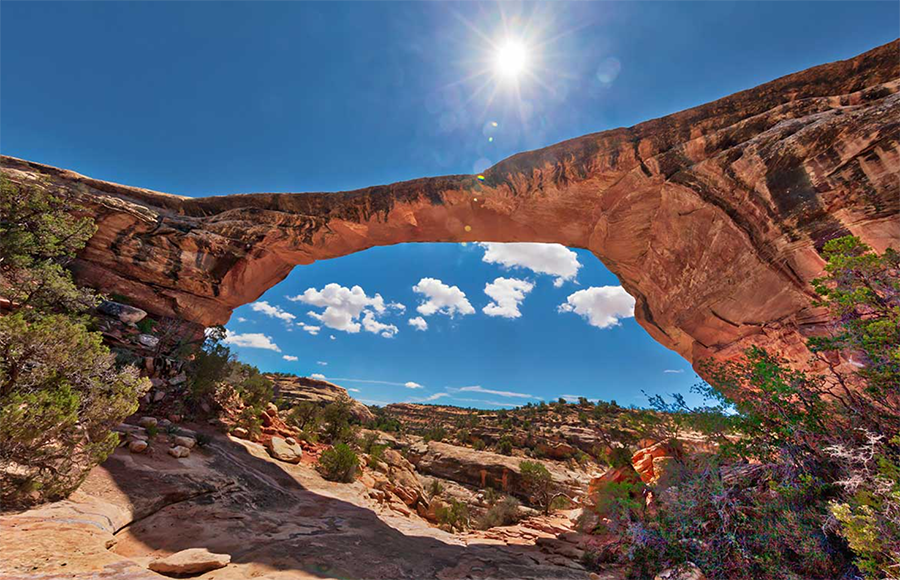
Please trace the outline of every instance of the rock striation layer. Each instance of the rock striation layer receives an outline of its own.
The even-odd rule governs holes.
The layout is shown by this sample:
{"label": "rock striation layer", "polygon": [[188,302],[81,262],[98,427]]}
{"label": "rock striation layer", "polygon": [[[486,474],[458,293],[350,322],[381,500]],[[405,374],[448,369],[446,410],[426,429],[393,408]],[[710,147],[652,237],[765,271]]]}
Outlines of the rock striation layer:
{"label": "rock striation layer", "polygon": [[378,246],[409,242],[552,242],[591,250],[613,272],[636,301],[636,320],[657,340],[694,363],[706,357],[730,358],[752,344],[765,346],[800,364],[808,358],[803,339],[830,322],[814,304],[810,282],[824,265],[817,249],[829,238],[852,233],[879,250],[900,244],[900,143],[900,40],[848,60],[814,67],[704,105],[630,127],[596,133],[508,158],[479,176],[462,175],[428,178],[338,193],[250,194],[191,199],[92,179],[70,171],[3,156],[2,173],[13,182],[32,184],[78,198],[100,227],[74,265],[79,279],[104,291],[128,296],[134,305],[149,312],[205,325],[225,323],[235,307],[253,301],[297,266]]}

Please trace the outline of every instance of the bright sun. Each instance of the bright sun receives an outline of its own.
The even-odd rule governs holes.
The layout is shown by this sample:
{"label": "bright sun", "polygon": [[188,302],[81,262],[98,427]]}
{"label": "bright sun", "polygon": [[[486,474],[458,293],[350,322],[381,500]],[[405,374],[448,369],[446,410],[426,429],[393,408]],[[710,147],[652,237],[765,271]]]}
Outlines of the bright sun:
{"label": "bright sun", "polygon": [[520,41],[511,39],[500,46],[496,55],[495,65],[498,73],[506,77],[515,78],[524,70],[527,64],[528,56],[526,48]]}

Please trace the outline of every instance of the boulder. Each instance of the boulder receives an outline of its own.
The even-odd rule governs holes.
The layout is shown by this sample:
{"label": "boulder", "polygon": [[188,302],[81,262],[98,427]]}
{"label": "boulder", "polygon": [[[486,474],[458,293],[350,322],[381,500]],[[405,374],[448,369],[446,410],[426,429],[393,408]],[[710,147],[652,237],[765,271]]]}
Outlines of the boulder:
{"label": "boulder", "polygon": [[139,334],[138,337],[138,342],[142,345],[149,348],[155,348],[159,345],[160,339],[152,335],[148,334]]}
{"label": "boulder", "polygon": [[227,554],[219,554],[213,553],[204,548],[190,548],[165,557],[156,559],[150,562],[148,568],[152,571],[162,574],[179,576],[200,574],[227,566],[231,560],[231,556]]}
{"label": "boulder", "polygon": [[145,429],[158,427],[159,422],[157,418],[146,416],[139,419],[138,424]]}
{"label": "boulder", "polygon": [[270,455],[276,459],[284,462],[296,464],[302,460],[303,451],[299,444],[291,438],[286,439],[276,436],[272,436],[268,441],[266,446]]}
{"label": "boulder", "polygon": [[680,566],[666,570],[655,576],[654,580],[706,580],[705,576],[699,568],[695,564],[688,562]]}
{"label": "boulder", "polygon": [[249,439],[249,432],[246,428],[240,427],[235,427],[231,432],[232,436],[242,439]]}
{"label": "boulder", "polygon": [[139,439],[135,439],[130,441],[128,445],[129,451],[133,453],[142,453],[146,451],[149,445],[147,441]]}
{"label": "boulder", "polygon": [[[646,483],[656,483],[663,474],[654,470],[654,461],[662,457],[673,459],[678,458],[681,454],[676,443],[666,440],[654,444],[639,450],[632,455],[632,464],[635,470],[639,473],[642,480]],[[670,463],[668,462],[658,462],[659,466]]]}
{"label": "boulder", "polygon": [[196,444],[196,440],[190,437],[185,436],[181,435],[176,435],[171,438],[171,442],[176,446],[180,446],[185,447],[189,449],[193,449]]}
{"label": "boulder", "polygon": [[104,314],[116,318],[126,324],[135,324],[147,316],[147,312],[139,308],[113,301],[104,301],[98,306],[98,310]]}
{"label": "boulder", "polygon": [[186,447],[182,446],[176,446],[168,449],[168,453],[172,456],[176,458],[187,458],[190,454],[190,449]]}

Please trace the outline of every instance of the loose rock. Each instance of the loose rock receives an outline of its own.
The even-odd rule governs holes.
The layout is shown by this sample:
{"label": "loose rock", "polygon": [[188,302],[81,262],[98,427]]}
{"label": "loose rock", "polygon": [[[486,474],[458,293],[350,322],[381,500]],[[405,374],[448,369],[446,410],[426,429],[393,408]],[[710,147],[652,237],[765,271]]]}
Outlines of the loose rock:
{"label": "loose rock", "polygon": [[146,451],[149,445],[145,440],[136,439],[129,442],[128,447],[130,452],[135,453],[142,453]]}
{"label": "loose rock", "polygon": [[178,552],[169,556],[152,561],[148,567],[152,571],[168,575],[195,575],[225,567],[231,562],[231,556],[226,554],[215,554],[204,548],[193,548]]}
{"label": "loose rock", "polygon": [[153,428],[158,426],[158,420],[154,417],[142,417],[138,422],[139,425],[145,429],[149,428]]}
{"label": "loose rock", "polygon": [[289,437],[290,442],[280,437],[274,436],[267,442],[267,448],[271,456],[281,461],[295,464],[301,462],[303,450],[296,441]]}
{"label": "loose rock", "polygon": [[187,458],[190,454],[190,449],[186,447],[182,446],[176,446],[168,449],[168,453],[172,456],[176,458]]}

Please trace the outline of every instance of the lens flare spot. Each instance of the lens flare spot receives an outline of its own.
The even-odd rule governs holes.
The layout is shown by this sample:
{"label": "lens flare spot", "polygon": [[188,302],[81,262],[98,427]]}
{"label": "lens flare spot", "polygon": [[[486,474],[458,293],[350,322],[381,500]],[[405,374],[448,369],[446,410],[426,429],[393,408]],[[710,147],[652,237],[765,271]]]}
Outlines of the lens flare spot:
{"label": "lens flare spot", "polygon": [[485,176],[481,174],[479,174],[478,176],[477,174],[477,179],[480,181],[485,181]]}
{"label": "lens flare spot", "polygon": [[466,225],[464,228],[464,229],[466,232],[470,232],[472,229],[470,225]]}

